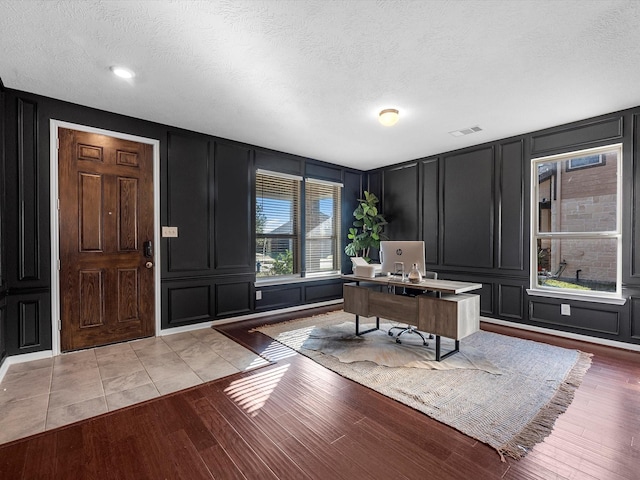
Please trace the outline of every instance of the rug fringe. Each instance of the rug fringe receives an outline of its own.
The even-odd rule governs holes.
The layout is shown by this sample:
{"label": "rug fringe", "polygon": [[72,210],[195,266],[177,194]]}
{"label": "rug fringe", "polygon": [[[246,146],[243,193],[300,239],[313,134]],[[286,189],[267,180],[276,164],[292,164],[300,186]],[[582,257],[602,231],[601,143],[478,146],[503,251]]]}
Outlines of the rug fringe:
{"label": "rug fringe", "polygon": [[559,415],[565,412],[573,400],[575,392],[580,385],[585,374],[591,365],[593,355],[578,350],[579,357],[576,362],[563,381],[558,390],[552,398],[524,428],[506,444],[496,449],[504,463],[506,455],[517,460],[525,456],[536,444],[541,442],[552,432],[555,422]]}

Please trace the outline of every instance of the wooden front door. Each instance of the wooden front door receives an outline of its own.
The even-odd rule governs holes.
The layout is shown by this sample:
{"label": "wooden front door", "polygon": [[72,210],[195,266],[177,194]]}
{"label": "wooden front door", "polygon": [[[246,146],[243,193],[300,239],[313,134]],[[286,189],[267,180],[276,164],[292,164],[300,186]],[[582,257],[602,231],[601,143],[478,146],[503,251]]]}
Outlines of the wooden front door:
{"label": "wooden front door", "polygon": [[154,221],[153,198],[153,158],[151,145],[91,133],[59,128],[59,198],[61,351],[66,351],[102,345],[153,335],[155,323],[153,243]]}

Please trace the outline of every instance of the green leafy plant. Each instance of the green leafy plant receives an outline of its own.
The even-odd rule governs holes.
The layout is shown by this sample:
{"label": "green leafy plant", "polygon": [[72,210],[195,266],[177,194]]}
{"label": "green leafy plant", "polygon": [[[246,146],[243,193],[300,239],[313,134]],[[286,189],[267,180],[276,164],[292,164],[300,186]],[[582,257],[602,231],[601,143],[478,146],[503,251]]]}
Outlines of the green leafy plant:
{"label": "green leafy plant", "polygon": [[379,201],[375,194],[364,191],[364,198],[358,199],[359,204],[353,213],[354,218],[353,227],[349,229],[347,236],[350,241],[345,247],[345,253],[351,257],[356,256],[363,257],[366,261],[370,261],[369,255],[371,248],[379,248],[381,239],[386,241],[387,237],[383,232],[384,226],[388,223],[378,209],[377,205]]}

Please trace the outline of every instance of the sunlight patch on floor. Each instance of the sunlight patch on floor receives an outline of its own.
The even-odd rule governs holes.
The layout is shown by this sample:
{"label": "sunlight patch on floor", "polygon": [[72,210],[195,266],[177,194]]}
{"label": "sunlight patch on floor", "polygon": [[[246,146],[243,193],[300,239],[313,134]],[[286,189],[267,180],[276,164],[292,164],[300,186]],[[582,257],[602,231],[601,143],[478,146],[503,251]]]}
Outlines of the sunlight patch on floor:
{"label": "sunlight patch on floor", "polygon": [[290,348],[276,341],[272,341],[263,351],[259,352],[259,354],[268,359],[276,363],[279,360],[294,356],[296,355],[296,352]]}
{"label": "sunlight patch on floor", "polygon": [[290,365],[283,365],[266,371],[262,371],[251,376],[231,382],[231,384],[224,391],[238,406],[253,416],[257,415],[259,410],[263,407],[278,384],[280,380],[285,374]]}
{"label": "sunlight patch on floor", "polygon": [[258,357],[253,360],[245,369],[244,367],[244,371],[248,371],[262,366],[268,365],[270,362],[264,358]]}

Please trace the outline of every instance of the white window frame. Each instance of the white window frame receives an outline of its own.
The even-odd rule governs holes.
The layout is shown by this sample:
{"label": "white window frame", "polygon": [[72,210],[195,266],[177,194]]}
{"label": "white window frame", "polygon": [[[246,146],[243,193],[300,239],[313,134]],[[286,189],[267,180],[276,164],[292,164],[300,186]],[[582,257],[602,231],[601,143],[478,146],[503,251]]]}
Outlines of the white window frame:
{"label": "white window frame", "polygon": [[334,255],[338,255],[337,259],[334,259],[338,266],[337,270],[317,272],[306,272],[306,256],[307,240],[306,227],[301,226],[306,224],[306,204],[307,200],[306,189],[306,183],[315,183],[328,185],[341,188],[344,188],[342,183],[289,174],[273,171],[261,169],[257,169],[256,174],[299,181],[301,193],[299,200],[298,221],[300,225],[296,235],[299,251],[293,253],[299,255],[300,271],[289,275],[267,276],[256,277],[256,284],[264,285],[293,283],[301,281],[308,281],[327,278],[338,277],[341,273],[341,256],[340,239],[342,235],[341,226],[341,221],[336,225],[337,251]]}
{"label": "white window frame", "polygon": [[[256,174],[278,178],[291,180],[300,182],[300,198],[298,198],[297,224],[298,224],[296,231],[291,236],[296,238],[298,251],[294,252],[295,257],[296,255],[301,263],[303,260],[300,251],[304,240],[300,225],[304,207],[301,202],[302,198],[302,193],[304,186],[304,178],[301,176],[260,169],[256,169]],[[286,275],[267,276],[257,277],[256,275],[256,283],[272,283],[276,284],[281,283],[285,283],[298,280],[302,277],[302,273],[298,271],[299,272]]]}
{"label": "white window frame", "polygon": [[[535,158],[531,159],[531,169],[530,178],[531,184],[530,211],[530,287],[527,291],[529,295],[571,299],[607,303],[622,304],[626,301],[622,297],[622,191],[623,148],[622,144],[614,144],[606,146],[569,152],[561,154]],[[617,150],[617,159],[616,230],[597,232],[539,232],[539,215],[538,200],[539,196],[538,165],[542,163],[563,161],[572,158],[603,154],[613,150]],[[612,292],[565,289],[538,285],[537,256],[537,242],[538,238],[555,239],[615,239],[617,248],[616,272],[616,291]]]}

